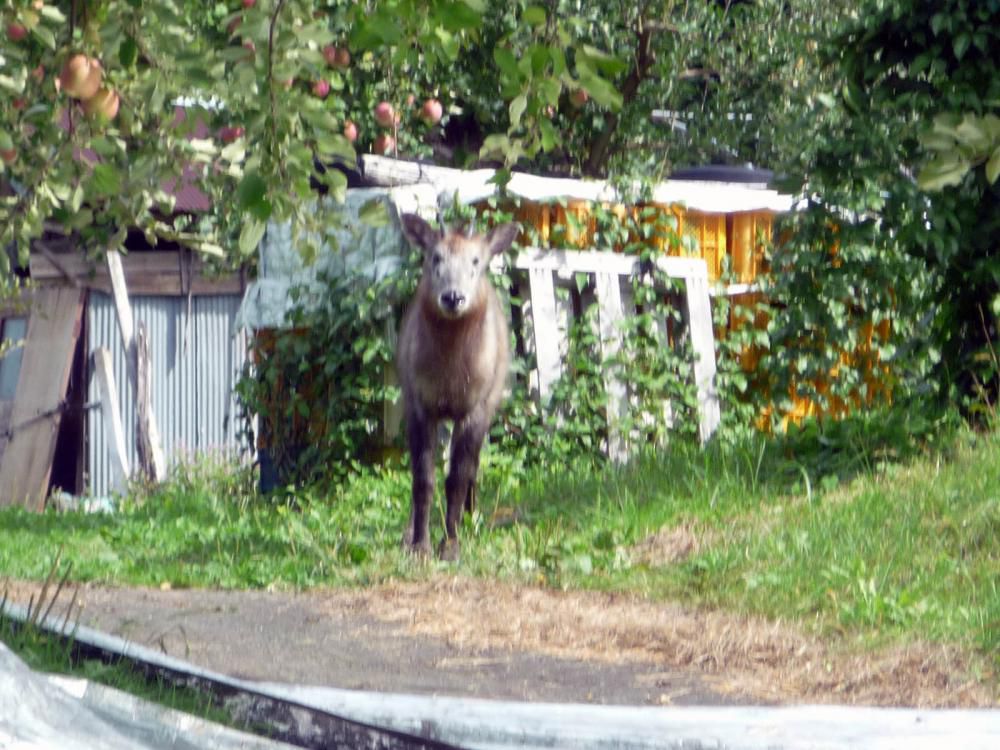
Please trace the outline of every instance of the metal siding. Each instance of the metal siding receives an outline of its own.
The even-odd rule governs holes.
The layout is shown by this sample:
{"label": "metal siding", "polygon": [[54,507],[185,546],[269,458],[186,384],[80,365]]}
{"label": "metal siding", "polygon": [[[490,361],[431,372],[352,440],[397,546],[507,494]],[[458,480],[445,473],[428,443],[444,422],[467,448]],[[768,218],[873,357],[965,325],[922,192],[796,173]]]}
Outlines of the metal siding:
{"label": "metal siding", "polygon": [[[153,405],[168,465],[206,450],[232,452],[236,450],[233,387],[245,354],[243,333],[233,336],[233,322],[241,300],[236,294],[192,298],[189,313],[187,297],[137,296],[130,299],[137,327],[140,320],[146,325],[152,364]],[[133,394],[127,380],[126,363],[112,297],[95,291],[90,294],[88,309],[88,353],[101,345],[111,350],[114,373],[131,468],[135,463],[135,435]],[[111,469],[101,410],[91,410],[88,415],[88,441],[87,458],[90,492],[96,495],[107,494],[111,485]],[[99,386],[91,377],[88,399],[95,402],[100,399]]]}

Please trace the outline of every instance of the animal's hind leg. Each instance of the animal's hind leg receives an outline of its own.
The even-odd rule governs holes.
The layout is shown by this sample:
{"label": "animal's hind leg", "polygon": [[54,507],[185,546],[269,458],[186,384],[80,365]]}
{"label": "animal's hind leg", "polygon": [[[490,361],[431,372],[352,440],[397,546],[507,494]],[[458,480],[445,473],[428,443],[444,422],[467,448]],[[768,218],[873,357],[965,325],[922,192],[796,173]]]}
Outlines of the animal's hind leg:
{"label": "animal's hind leg", "polygon": [[430,507],[433,500],[436,435],[437,422],[411,413],[407,417],[408,442],[411,462],[412,482],[411,512],[409,522],[404,534],[403,543],[414,551],[423,554],[430,553],[429,524]]}
{"label": "animal's hind leg", "polygon": [[468,417],[455,425],[452,436],[450,464],[445,486],[447,499],[446,522],[446,535],[439,549],[440,558],[447,560],[457,560],[459,555],[458,528],[460,524],[463,510],[471,510],[475,502],[476,484],[481,447],[486,433],[487,421],[470,414]]}

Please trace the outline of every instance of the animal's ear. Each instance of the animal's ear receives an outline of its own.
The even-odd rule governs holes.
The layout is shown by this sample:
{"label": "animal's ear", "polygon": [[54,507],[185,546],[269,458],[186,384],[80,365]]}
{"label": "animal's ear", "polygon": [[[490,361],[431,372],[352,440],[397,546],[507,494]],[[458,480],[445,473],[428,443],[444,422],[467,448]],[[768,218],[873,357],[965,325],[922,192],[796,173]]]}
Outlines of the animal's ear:
{"label": "animal's ear", "polygon": [[415,214],[402,214],[401,219],[404,234],[409,242],[425,251],[429,250],[436,246],[441,237],[440,233],[419,216]]}
{"label": "animal's ear", "polygon": [[486,235],[485,243],[488,252],[492,257],[503,252],[509,248],[522,229],[518,223],[505,223],[494,228]]}

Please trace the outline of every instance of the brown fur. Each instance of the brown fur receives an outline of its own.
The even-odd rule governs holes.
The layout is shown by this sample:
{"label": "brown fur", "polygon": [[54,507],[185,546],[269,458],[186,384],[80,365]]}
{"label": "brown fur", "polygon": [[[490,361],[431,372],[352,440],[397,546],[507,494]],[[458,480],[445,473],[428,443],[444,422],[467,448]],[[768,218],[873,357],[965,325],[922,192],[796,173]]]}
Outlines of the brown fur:
{"label": "brown fur", "polygon": [[402,321],[396,360],[402,388],[413,479],[411,516],[403,541],[421,554],[430,551],[429,514],[433,493],[437,429],[441,419],[454,422],[448,474],[445,487],[447,502],[445,537],[438,551],[443,559],[457,559],[459,548],[457,531],[463,509],[472,511],[481,446],[503,394],[509,361],[509,331],[497,296],[487,276],[490,257],[508,248],[517,233],[518,225],[506,224],[483,236],[467,236],[455,230],[442,235],[415,215],[403,215],[403,229],[409,240],[424,251],[423,275],[415,295]]}

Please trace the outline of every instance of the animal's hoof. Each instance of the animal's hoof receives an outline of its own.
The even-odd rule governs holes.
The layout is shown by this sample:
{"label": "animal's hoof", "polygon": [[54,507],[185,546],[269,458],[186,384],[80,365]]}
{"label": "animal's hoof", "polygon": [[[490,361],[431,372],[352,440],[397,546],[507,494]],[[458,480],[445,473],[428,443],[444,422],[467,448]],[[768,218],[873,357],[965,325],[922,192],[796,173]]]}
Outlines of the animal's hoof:
{"label": "animal's hoof", "polygon": [[438,548],[438,556],[442,561],[453,562],[457,562],[460,557],[460,545],[458,539],[452,539],[445,538],[441,542]]}
{"label": "animal's hoof", "polygon": [[412,540],[404,540],[403,548],[417,558],[426,558],[430,556],[431,552],[431,546],[428,539],[413,545]]}

